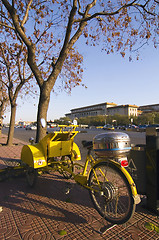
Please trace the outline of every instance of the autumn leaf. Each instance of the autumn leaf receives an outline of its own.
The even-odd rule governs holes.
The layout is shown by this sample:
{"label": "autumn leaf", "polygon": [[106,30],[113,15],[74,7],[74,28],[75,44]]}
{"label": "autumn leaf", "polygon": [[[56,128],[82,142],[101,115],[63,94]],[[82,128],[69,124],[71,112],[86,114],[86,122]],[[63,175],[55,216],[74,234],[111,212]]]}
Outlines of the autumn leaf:
{"label": "autumn leaf", "polygon": [[124,57],[125,57],[125,52],[120,52],[121,56]]}

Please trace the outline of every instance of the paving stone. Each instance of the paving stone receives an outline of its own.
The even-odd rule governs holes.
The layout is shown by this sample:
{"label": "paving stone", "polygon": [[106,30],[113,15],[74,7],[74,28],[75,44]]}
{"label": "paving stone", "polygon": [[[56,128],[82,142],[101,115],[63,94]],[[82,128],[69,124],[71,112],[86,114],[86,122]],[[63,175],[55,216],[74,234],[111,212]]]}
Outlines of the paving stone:
{"label": "paving stone", "polygon": [[[153,212],[148,211],[141,203],[137,208],[133,218],[128,223],[121,225],[117,225],[102,234],[101,230],[104,230],[111,225],[100,216],[94,208],[89,196],[88,191],[75,184],[73,180],[69,180],[69,184],[59,173],[52,172],[51,174],[45,174],[39,177],[35,188],[31,189],[27,186],[25,177],[8,179],[0,183],[0,205],[1,209],[0,214],[0,240],[51,240],[85,240],[122,239],[133,240],[141,239],[145,240],[150,239],[156,240],[159,239],[159,235],[156,231],[147,229],[144,225],[149,222],[159,226],[159,219]],[[0,169],[9,164],[7,160],[10,159],[20,159],[20,152],[23,145],[18,145],[10,147],[4,146],[0,146]],[[69,186],[71,186],[70,194],[66,195],[65,189]],[[65,230],[66,234],[62,236],[59,234],[61,230]],[[5,143],[5,138],[0,137],[0,143]]]}

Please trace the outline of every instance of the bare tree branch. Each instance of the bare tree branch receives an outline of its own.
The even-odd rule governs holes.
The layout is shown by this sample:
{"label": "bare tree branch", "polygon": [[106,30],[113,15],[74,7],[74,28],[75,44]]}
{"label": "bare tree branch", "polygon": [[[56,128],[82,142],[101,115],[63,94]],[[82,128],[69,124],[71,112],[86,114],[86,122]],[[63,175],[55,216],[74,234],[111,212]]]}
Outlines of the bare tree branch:
{"label": "bare tree branch", "polygon": [[10,29],[15,30],[15,28],[6,24],[5,24],[1,22],[0,21],[0,26],[3,26]]}
{"label": "bare tree branch", "polygon": [[33,1],[34,0],[30,0],[26,8],[26,9],[25,15],[21,23],[22,28],[23,27],[27,20],[30,7]]}
{"label": "bare tree branch", "polygon": [[146,7],[150,0],[149,0],[143,5],[144,4],[139,4],[137,0],[133,0],[135,1],[130,2],[132,3],[126,4],[122,6],[118,9],[116,11],[110,12],[104,12],[106,11],[101,12],[97,12],[93,14],[92,15],[88,14],[89,10],[96,4],[96,1],[93,1],[91,4],[87,5],[87,7],[85,13],[83,14],[83,18],[74,20],[74,22],[88,21],[94,18],[96,18],[100,16],[111,16],[119,14],[122,10],[132,6],[133,7],[137,7],[141,8],[147,13],[151,15],[155,16],[155,13],[153,13],[147,10]]}

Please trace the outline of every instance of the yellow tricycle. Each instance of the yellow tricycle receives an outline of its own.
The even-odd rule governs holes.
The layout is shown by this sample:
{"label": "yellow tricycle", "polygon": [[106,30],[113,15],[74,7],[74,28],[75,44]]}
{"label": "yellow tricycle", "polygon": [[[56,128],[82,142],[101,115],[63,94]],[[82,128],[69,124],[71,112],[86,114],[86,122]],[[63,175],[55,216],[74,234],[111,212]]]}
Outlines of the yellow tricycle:
{"label": "yellow tricycle", "polygon": [[[83,147],[87,149],[87,156],[84,164],[79,163],[81,156],[79,148],[73,140],[79,131],[76,130],[77,126],[72,125],[70,126],[60,125],[58,130],[48,134],[37,144],[27,145],[23,146],[21,154],[21,159],[26,165],[26,176],[28,184],[32,187],[35,185],[38,173],[44,172],[48,172],[51,170],[57,171],[67,179],[72,178],[80,185],[89,190],[90,196],[93,203],[100,215],[113,224],[122,224],[128,221],[132,216],[135,210],[135,207],[140,201],[135,184],[133,180],[125,168],[127,160],[126,156],[130,148],[129,143],[125,135],[118,136],[125,133],[116,134],[118,139],[115,140],[115,132],[100,134],[95,137],[93,141],[82,141]],[[75,169],[80,167],[83,171],[77,174]],[[124,143],[123,141],[124,137],[126,138]],[[114,133],[114,137],[110,135]]]}

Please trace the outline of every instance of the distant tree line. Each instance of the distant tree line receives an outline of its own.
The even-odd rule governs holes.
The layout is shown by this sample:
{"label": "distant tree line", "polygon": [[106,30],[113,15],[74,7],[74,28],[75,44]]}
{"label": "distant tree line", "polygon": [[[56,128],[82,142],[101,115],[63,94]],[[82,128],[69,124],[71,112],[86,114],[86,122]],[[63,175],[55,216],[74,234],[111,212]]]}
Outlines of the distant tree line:
{"label": "distant tree line", "polygon": [[[136,125],[155,124],[159,124],[159,113],[155,112],[151,113],[148,113],[142,114],[138,116],[125,116],[117,114],[112,116],[104,116],[102,115],[96,116],[82,117],[78,119],[78,124],[83,124],[91,126],[103,126],[106,124],[111,124],[115,126],[118,125],[127,125],[131,124],[131,123]],[[57,119],[53,122],[59,124],[66,124],[66,125],[72,122],[72,121],[70,118],[66,117],[61,117],[63,118]]]}

